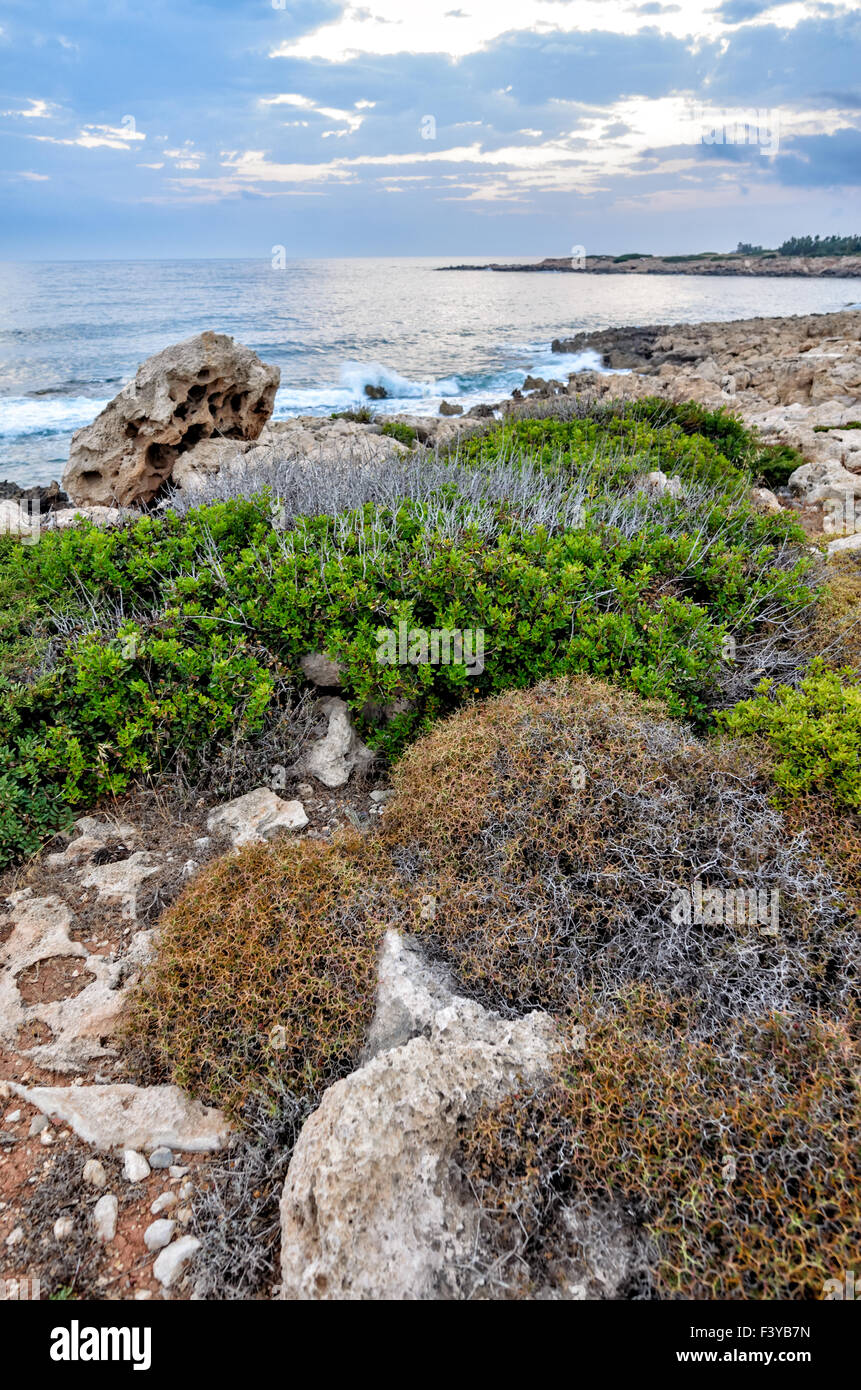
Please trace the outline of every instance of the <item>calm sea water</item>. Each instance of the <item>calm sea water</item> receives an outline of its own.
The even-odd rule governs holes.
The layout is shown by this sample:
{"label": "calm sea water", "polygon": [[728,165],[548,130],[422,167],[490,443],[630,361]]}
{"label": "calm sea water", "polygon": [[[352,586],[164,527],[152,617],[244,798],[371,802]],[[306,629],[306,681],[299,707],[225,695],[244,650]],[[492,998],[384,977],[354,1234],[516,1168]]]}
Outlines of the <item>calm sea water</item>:
{"label": "calm sea water", "polygon": [[562,274],[436,273],[441,259],[294,261],[281,270],[253,260],[71,262],[0,264],[0,476],[22,484],[45,483],[61,475],[73,431],[92,420],[153,352],[208,328],[233,335],[282,369],[275,417],[327,413],[365,402],[364,385],[384,385],[390,396],[378,409],[436,412],[442,397],[468,405],[505,396],[529,374],[556,375],[596,365],[594,354],[551,358],[550,340],[579,331],[625,324],[712,320],[831,311],[859,301],[858,280],[781,280],[764,278],[634,277]]}

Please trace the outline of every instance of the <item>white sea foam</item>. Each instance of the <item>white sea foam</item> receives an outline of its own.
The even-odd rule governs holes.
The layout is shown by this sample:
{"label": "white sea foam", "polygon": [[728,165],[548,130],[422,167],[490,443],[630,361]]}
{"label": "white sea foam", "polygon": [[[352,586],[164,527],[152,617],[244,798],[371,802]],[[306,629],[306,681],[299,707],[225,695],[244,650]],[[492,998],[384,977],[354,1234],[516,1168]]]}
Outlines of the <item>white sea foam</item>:
{"label": "white sea foam", "polygon": [[46,434],[61,434],[76,430],[91,422],[109,402],[102,400],[95,400],[85,397],[70,397],[38,398],[0,398],[0,436],[12,437]]}

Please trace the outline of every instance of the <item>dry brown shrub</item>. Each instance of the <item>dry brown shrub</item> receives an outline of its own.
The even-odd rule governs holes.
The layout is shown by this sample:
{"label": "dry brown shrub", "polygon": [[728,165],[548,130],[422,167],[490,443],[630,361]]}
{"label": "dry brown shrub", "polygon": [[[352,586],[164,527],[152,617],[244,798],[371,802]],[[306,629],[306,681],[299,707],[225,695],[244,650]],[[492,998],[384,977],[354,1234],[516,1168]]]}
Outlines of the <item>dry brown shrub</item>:
{"label": "dry brown shrub", "polygon": [[314,840],[248,846],[203,871],[163,918],[157,957],[129,1020],[128,1035],[146,1052],[150,1068],[170,1074],[176,1082],[223,1105],[231,1115],[239,1116],[252,1095],[314,1094],[355,1065],[373,1009],[380,930],[374,916],[374,891],[367,884],[359,838],[345,836],[336,849]]}

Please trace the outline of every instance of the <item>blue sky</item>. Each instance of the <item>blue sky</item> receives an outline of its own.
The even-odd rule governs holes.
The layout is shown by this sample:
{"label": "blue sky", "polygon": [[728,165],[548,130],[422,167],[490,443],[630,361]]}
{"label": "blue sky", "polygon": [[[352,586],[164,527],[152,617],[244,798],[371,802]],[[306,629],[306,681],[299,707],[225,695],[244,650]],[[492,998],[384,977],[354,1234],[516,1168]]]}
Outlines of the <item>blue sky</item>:
{"label": "blue sky", "polygon": [[568,254],[572,245],[598,251],[727,249],[742,239],[771,245],[792,234],[861,231],[861,6],[851,3],[682,0],[676,4],[570,0],[371,0],[353,5],[326,0],[3,0],[0,11],[0,257],[268,256],[279,245],[291,256]]}

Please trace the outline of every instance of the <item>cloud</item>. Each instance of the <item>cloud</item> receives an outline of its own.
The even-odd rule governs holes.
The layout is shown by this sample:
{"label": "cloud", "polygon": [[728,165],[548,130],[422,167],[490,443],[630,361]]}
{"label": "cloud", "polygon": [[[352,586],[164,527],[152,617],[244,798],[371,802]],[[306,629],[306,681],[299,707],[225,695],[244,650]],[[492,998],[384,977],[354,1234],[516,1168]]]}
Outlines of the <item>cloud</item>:
{"label": "cloud", "polygon": [[50,117],[55,108],[54,103],[39,99],[28,98],[30,105],[25,109],[1,111],[0,116],[27,119],[42,119]]}

